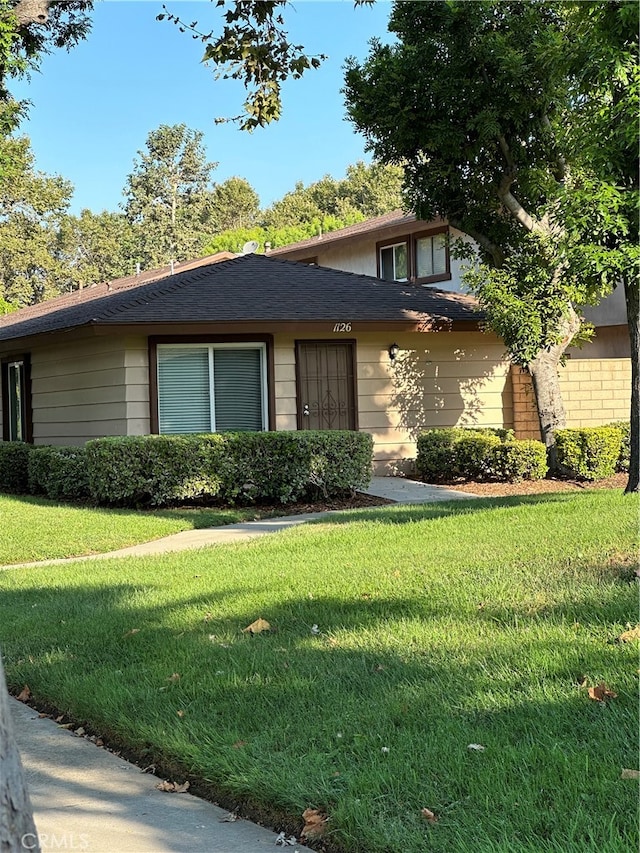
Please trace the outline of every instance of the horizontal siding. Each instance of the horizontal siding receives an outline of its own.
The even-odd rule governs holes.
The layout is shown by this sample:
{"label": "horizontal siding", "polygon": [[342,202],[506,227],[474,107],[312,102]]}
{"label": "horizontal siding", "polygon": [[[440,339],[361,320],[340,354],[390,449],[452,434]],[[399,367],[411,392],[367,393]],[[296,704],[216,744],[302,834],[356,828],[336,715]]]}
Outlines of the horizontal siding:
{"label": "horizontal siding", "polygon": [[[469,426],[512,426],[512,397],[509,366],[503,359],[504,345],[492,336],[476,333],[418,333],[399,335],[366,333],[346,337],[356,339],[358,408],[359,428],[373,434],[377,469],[386,472],[410,470],[416,454],[416,439],[420,432],[430,427]],[[279,335],[275,345],[276,429],[297,429],[295,384],[295,338]],[[398,342],[400,353],[395,364],[391,364],[387,351],[392,342]]]}
{"label": "horizontal siding", "polygon": [[32,365],[32,394],[34,443],[81,444],[92,438],[108,435],[123,435],[149,432],[149,392],[147,347],[146,338],[100,337],[60,345],[33,348],[31,353]]}

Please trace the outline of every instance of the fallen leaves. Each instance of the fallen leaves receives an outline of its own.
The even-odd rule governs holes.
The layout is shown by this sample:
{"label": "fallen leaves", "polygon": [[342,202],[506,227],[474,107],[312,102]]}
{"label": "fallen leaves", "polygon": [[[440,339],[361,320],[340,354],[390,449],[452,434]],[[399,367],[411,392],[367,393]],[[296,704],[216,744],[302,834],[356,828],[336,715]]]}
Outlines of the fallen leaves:
{"label": "fallen leaves", "polygon": [[437,815],[429,809],[425,807],[421,809],[421,815],[426,821],[432,825],[434,825],[437,823],[438,819]]}
{"label": "fallen leaves", "polygon": [[175,683],[179,681],[181,677],[179,673],[174,672],[174,673],[166,679],[171,683]]}
{"label": "fallen leaves", "polygon": [[25,684],[20,694],[16,697],[18,701],[23,702],[27,702],[31,697],[31,692],[29,687]]}
{"label": "fallen leaves", "polygon": [[301,833],[301,837],[312,839],[321,837],[324,833],[327,827],[328,816],[316,809],[307,808],[303,813],[302,817],[305,823]]}
{"label": "fallen leaves", "polygon": [[140,632],[141,629],[137,628],[133,628],[125,633],[123,636],[123,638],[129,637],[134,635]]}
{"label": "fallen leaves", "polygon": [[622,770],[620,779],[629,779],[636,780],[640,779],[640,771],[633,769],[626,769],[622,769]]}
{"label": "fallen leaves", "polygon": [[475,743],[470,743],[472,744],[468,744],[467,749],[471,751],[476,751],[480,752],[485,750],[485,747],[483,745]]}
{"label": "fallen leaves", "polygon": [[625,631],[618,637],[618,641],[623,642],[631,642],[640,639],[640,624],[636,625],[636,626]]}
{"label": "fallen leaves", "polygon": [[182,785],[178,785],[177,783],[166,780],[161,782],[155,786],[158,790],[171,793],[176,793],[178,794],[187,792],[191,784],[186,780]]}
{"label": "fallen leaves", "polygon": [[238,819],[238,815],[234,812],[230,812],[223,817],[219,819],[219,822],[236,822]]}
{"label": "fallen leaves", "polygon": [[601,681],[598,685],[588,688],[588,695],[590,699],[599,702],[603,702],[607,699],[612,698],[617,698],[617,693],[609,689],[605,683]]}
{"label": "fallen leaves", "polygon": [[260,633],[271,630],[271,626],[269,622],[262,618],[259,618],[242,630],[243,633],[248,633],[252,635],[260,634]]}
{"label": "fallen leaves", "polygon": [[284,831],[281,831],[276,838],[275,842],[276,846],[293,846],[297,844],[297,840],[295,836],[291,835],[292,836],[287,837]]}

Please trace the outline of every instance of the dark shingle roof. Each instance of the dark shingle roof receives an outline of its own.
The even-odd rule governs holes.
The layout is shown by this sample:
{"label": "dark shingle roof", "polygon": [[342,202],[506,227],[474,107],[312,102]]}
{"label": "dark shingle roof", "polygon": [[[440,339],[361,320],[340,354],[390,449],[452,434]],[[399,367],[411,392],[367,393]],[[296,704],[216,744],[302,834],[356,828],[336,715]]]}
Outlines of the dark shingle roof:
{"label": "dark shingle roof", "polygon": [[481,317],[476,301],[468,296],[413,284],[382,281],[376,278],[251,254],[179,272],[155,281],[132,286],[129,279],[79,291],[0,318],[0,341],[91,325],[250,322],[308,322],[330,320],[370,322],[478,321]]}

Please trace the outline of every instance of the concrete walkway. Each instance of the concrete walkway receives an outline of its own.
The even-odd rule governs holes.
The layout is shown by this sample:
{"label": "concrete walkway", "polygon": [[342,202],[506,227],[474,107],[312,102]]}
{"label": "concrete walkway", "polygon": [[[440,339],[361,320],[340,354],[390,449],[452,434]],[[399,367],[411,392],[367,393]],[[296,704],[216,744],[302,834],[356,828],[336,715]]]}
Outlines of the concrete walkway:
{"label": "concrete walkway", "polygon": [[[159,539],[105,553],[73,558],[64,558],[16,564],[0,568],[25,568],[33,566],[54,565],[87,560],[97,560],[135,556],[150,556],[211,546],[218,544],[228,544],[249,540],[263,535],[275,533],[310,521],[332,516],[343,511],[337,510],[263,519],[209,528],[188,530]],[[468,493],[398,477],[373,477],[366,493],[373,496],[385,498],[401,504],[413,504],[473,498],[478,497]]]}
{"label": "concrete walkway", "polygon": [[[53,720],[39,717],[36,711],[11,698],[14,732],[27,777],[42,853],[54,850],[77,850],[89,853],[256,853],[278,849],[276,833],[245,820],[227,821],[225,811],[192,795],[161,792],[155,787],[161,780],[56,724]],[[95,559],[156,554],[246,540],[335,514],[323,512],[269,519],[202,530],[187,531],[152,542],[82,559]],[[367,493],[406,504],[473,498],[469,494],[399,478],[373,478]],[[282,849],[310,853],[309,848],[297,843]],[[23,840],[24,851],[34,849],[33,838]],[[48,564],[65,563],[73,560],[50,560]]]}
{"label": "concrete walkway", "polygon": [[[227,821],[230,813],[193,795],[162,792],[155,787],[162,780],[141,770],[88,740],[60,727],[51,719],[39,718],[37,712],[16,700],[10,699],[15,735],[27,779],[41,851],[85,851],[89,853],[264,853],[277,850],[277,834],[246,820]],[[35,849],[34,839],[28,836],[21,842],[25,852]],[[306,846],[297,844],[283,848],[301,853],[312,853]]]}

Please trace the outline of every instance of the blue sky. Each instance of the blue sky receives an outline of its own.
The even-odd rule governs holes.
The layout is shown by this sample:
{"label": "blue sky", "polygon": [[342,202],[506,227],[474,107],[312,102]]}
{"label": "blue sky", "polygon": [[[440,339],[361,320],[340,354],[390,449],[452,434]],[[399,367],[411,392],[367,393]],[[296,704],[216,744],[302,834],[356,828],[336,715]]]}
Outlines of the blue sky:
{"label": "blue sky", "polygon": [[[365,58],[368,40],[375,36],[385,39],[391,3],[379,1],[372,7],[354,8],[352,0],[298,0],[286,12],[286,27],[292,39],[312,53],[327,53],[329,58],[318,71],[309,71],[301,80],[285,83],[283,118],[277,123],[249,134],[230,124],[215,125],[215,117],[237,115],[244,100],[244,87],[235,81],[214,80],[214,72],[201,63],[203,45],[168,22],[154,20],[164,9],[158,0],[105,0],[96,3],[92,31],[87,40],[68,52],[59,50],[45,57],[30,81],[13,85],[14,95],[32,101],[28,119],[21,124],[21,132],[30,136],[38,170],[68,178],[76,188],[71,212],[87,207],[95,211],[117,209],[137,151],[143,148],[148,133],[162,124],[184,123],[189,127],[203,132],[208,158],[220,164],[212,176],[218,183],[236,174],[249,180],[265,207],[302,181],[307,184],[327,174],[342,178],[348,164],[368,159],[363,142],[346,120],[341,89],[344,59],[349,55]],[[214,3],[166,0],[167,8],[189,22],[198,19],[203,27],[218,20]]]}

